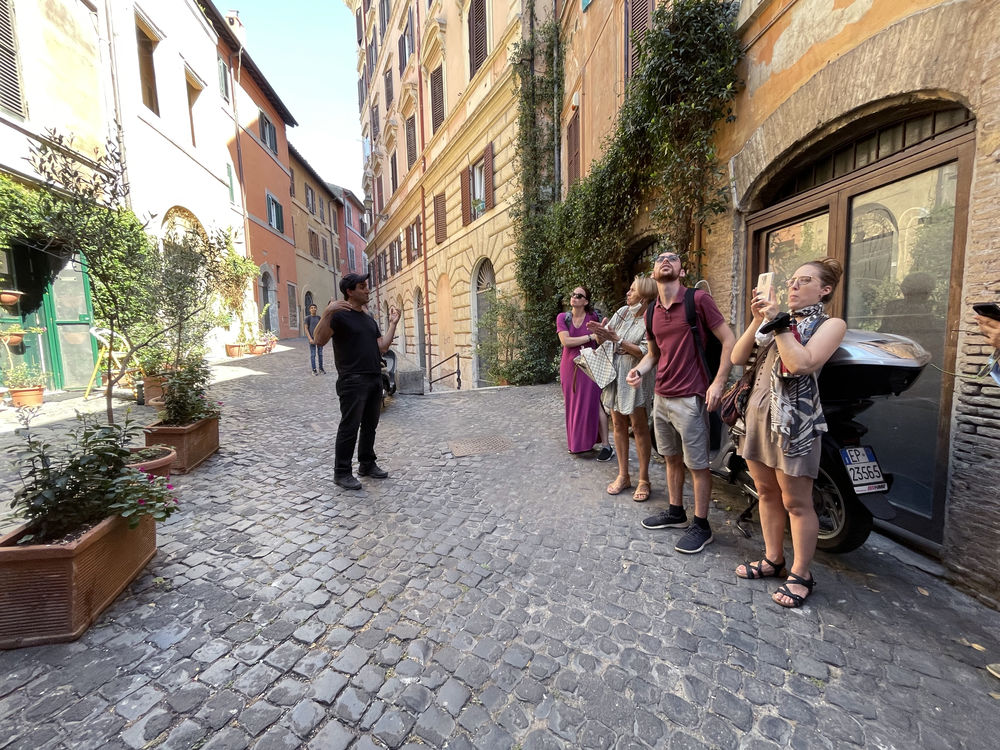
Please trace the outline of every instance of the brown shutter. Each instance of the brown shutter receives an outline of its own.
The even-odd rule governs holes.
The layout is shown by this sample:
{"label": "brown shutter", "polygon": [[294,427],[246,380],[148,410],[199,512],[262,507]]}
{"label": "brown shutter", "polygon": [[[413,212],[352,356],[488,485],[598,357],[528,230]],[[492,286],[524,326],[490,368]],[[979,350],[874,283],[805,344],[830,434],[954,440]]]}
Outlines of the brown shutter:
{"label": "brown shutter", "polygon": [[390,158],[390,164],[391,190],[390,195],[392,195],[398,190],[398,176],[397,167],[396,152],[393,151]]}
{"label": "brown shutter", "polygon": [[435,228],[435,243],[442,244],[447,240],[447,227],[446,204],[445,193],[435,194],[433,201],[433,208]]}
{"label": "brown shutter", "polygon": [[379,174],[376,183],[376,204],[378,213],[383,213],[384,209],[383,186],[383,178],[382,174]]}
{"label": "brown shutter", "polygon": [[580,179],[580,132],[579,111],[577,111],[571,119],[567,129],[567,171],[568,185],[571,186]]}
{"label": "brown shutter", "polygon": [[461,197],[461,206],[463,227],[467,225],[471,222],[471,209],[470,172],[469,168],[463,168],[460,173]]}
{"label": "brown shutter", "polygon": [[411,116],[406,121],[405,127],[406,133],[407,165],[408,169],[412,168],[416,158],[415,120],[415,116]]}
{"label": "brown shutter", "polygon": [[357,41],[360,47],[362,43],[364,38],[364,31],[362,17],[362,12],[360,8],[356,12],[356,21]]}
{"label": "brown shutter", "polygon": [[411,227],[407,227],[405,233],[406,254],[407,262],[409,263],[413,261],[413,250],[411,232],[412,231]]}
{"label": "brown shutter", "polygon": [[631,5],[629,23],[627,29],[628,38],[626,40],[627,57],[626,64],[627,77],[633,75],[638,69],[639,59],[638,42],[642,40],[648,31],[652,6],[652,0],[631,0]]}
{"label": "brown shutter", "polygon": [[393,100],[393,81],[392,72],[391,69],[386,71],[384,78],[384,82],[386,103],[387,111]]}
{"label": "brown shutter", "polygon": [[484,205],[486,212],[495,206],[494,181],[494,147],[492,142],[489,142],[484,150],[483,159],[484,185]]}
{"label": "brown shutter", "polygon": [[487,55],[487,39],[486,6],[485,0],[471,0],[469,11],[470,68],[470,78],[474,75],[485,60]]}
{"label": "brown shutter", "polygon": [[443,122],[444,116],[443,72],[443,68],[440,65],[431,72],[430,81],[431,101],[432,132],[435,133]]}
{"label": "brown shutter", "polygon": [[398,49],[399,71],[401,79],[405,70],[406,64],[405,51],[406,53],[405,44],[406,45],[405,36],[401,34],[397,41],[398,43]]}
{"label": "brown shutter", "polygon": [[414,239],[415,243],[414,250],[414,258],[418,258],[421,256],[422,246],[421,221],[420,216],[417,216],[414,223]]}

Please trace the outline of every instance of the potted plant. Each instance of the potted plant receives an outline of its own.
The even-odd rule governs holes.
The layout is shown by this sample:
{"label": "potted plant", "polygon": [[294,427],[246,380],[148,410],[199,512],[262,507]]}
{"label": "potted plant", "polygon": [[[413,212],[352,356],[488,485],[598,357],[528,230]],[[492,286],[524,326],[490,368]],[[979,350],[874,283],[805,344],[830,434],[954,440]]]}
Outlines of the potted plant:
{"label": "potted plant", "polygon": [[216,280],[216,287],[222,301],[223,308],[229,319],[229,325],[237,323],[237,338],[236,343],[225,345],[227,356],[234,357],[247,353],[247,344],[244,309],[246,302],[246,285],[260,275],[260,270],[254,263],[252,259],[238,254],[230,241],[222,258],[221,267]]}
{"label": "potted plant", "polygon": [[156,405],[149,402],[156,400],[161,400],[163,396],[163,385],[166,379],[166,374],[171,366],[171,353],[163,346],[151,346],[144,349],[137,355],[141,369],[144,374],[142,382],[145,403],[149,405]]}
{"label": "potted plant", "polygon": [[130,447],[131,456],[127,465],[148,475],[169,478],[172,465],[176,458],[176,450],[168,445],[154,445],[142,447]]}
{"label": "potted plant", "polygon": [[46,375],[40,367],[32,363],[22,361],[15,363],[11,362],[3,372],[3,381],[8,389],[13,406],[17,407],[28,406],[38,406],[43,404]]}
{"label": "potted plant", "polygon": [[0,290],[0,305],[7,307],[11,307],[17,304],[24,292],[16,290]]}
{"label": "potted plant", "polygon": [[266,331],[262,333],[261,337],[266,353],[270,353],[274,348],[277,343],[278,339],[277,335],[272,331]]}
{"label": "potted plant", "polygon": [[177,508],[177,500],[165,478],[150,476],[126,465],[131,455],[127,444],[134,429],[127,416],[123,425],[106,425],[89,416],[79,415],[66,445],[58,449],[32,432],[30,423],[38,409],[21,409],[18,414],[24,444],[13,448],[22,485],[15,492],[12,507],[26,522],[0,539],[0,648],[14,648],[76,639],[141,571],[156,551],[155,522],[167,519]]}
{"label": "potted plant", "polygon": [[219,409],[217,403],[209,400],[206,393],[210,372],[207,364],[202,357],[192,357],[168,373],[164,389],[164,405],[158,416],[159,420],[144,429],[147,445],[162,444],[171,445],[177,453],[173,469],[179,473],[187,473],[219,449]]}

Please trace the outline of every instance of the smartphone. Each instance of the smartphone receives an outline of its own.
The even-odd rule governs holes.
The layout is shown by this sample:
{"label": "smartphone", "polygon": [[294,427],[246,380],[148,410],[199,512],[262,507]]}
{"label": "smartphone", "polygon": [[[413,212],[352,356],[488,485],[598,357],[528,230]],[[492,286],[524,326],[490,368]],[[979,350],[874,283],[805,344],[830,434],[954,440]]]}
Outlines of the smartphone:
{"label": "smartphone", "polygon": [[774,272],[766,272],[759,274],[756,286],[757,293],[760,298],[766,300],[770,300],[774,276]]}
{"label": "smartphone", "polygon": [[985,317],[1000,321],[1000,305],[994,302],[989,303],[982,303],[974,304],[973,308],[976,313]]}

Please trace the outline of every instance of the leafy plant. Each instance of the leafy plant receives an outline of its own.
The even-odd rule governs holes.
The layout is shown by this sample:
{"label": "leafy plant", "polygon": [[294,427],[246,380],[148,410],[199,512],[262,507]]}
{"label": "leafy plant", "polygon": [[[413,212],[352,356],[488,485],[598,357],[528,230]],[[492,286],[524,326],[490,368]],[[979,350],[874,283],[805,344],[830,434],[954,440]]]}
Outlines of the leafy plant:
{"label": "leafy plant", "polygon": [[207,362],[201,357],[192,357],[185,361],[177,368],[168,372],[164,386],[164,406],[159,415],[161,422],[166,425],[184,425],[191,424],[201,419],[217,416],[221,413],[217,403],[208,400],[207,389],[211,374]]}
{"label": "leafy plant", "polygon": [[487,380],[494,384],[505,382],[516,385],[532,383],[532,372],[518,355],[527,344],[524,340],[525,332],[525,315],[518,295],[494,292],[486,309],[480,311],[478,320],[486,335],[477,340],[476,351]]}
{"label": "leafy plant", "polygon": [[10,365],[4,369],[2,375],[4,384],[11,389],[32,388],[45,385],[46,381],[46,375],[38,365],[22,361]]}
{"label": "leafy plant", "polygon": [[137,526],[142,516],[149,515],[159,522],[165,520],[179,507],[171,487],[163,477],[152,477],[127,466],[132,457],[127,446],[137,429],[127,417],[122,425],[102,424],[91,416],[78,414],[76,426],[70,431],[68,445],[55,447],[34,433],[30,426],[38,408],[17,410],[25,445],[11,447],[7,450],[15,455],[22,486],[15,491],[11,506],[17,514],[27,520],[27,533],[19,539],[19,544],[54,542],[68,535],[76,534],[110,516],[119,515],[128,519],[130,527]]}
{"label": "leafy plant", "polygon": [[243,343],[245,319],[244,312],[245,297],[247,284],[260,276],[260,270],[252,260],[237,253],[231,241],[226,244],[226,251],[221,260],[221,264],[216,282],[216,287],[221,298],[224,311],[238,322],[238,343]]}

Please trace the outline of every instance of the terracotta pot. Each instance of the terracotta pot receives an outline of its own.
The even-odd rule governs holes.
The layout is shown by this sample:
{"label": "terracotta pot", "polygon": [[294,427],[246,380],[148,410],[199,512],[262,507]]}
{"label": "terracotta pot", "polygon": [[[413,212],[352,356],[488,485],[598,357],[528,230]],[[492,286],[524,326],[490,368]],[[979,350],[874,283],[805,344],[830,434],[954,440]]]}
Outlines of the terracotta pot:
{"label": "terracotta pot", "polygon": [[249,353],[253,355],[261,355],[267,353],[267,345],[262,343],[258,343],[256,344],[251,344],[249,347]]}
{"label": "terracotta pot", "polygon": [[20,291],[12,290],[0,290],[0,304],[7,306],[12,306],[16,304],[24,293]]}
{"label": "terracotta pot", "polygon": [[[153,476],[160,476],[169,478],[172,465],[175,460],[177,455],[176,450],[171,447],[166,455],[160,458],[128,464],[127,465]],[[144,449],[141,448],[131,448],[130,450],[134,453]]]}
{"label": "terracotta pot", "polygon": [[177,426],[167,425],[157,422],[144,428],[147,446],[162,444],[172,446],[176,451],[177,455],[171,471],[180,474],[187,473],[217,451],[219,447],[219,417],[211,417],[189,425]]}
{"label": "terracotta pot", "polygon": [[236,357],[246,355],[246,346],[243,344],[225,344],[226,355],[230,357]]}
{"label": "terracotta pot", "polygon": [[156,522],[149,516],[143,516],[137,529],[129,529],[126,520],[117,516],[106,519],[71,543],[16,546],[15,542],[25,533],[24,526],[0,538],[0,648],[6,649],[76,640],[143,569],[156,552]]}
{"label": "terracotta pot", "polygon": [[162,399],[163,395],[163,385],[166,381],[165,376],[147,376],[143,378],[143,387],[144,397],[147,404],[154,399]]}
{"label": "terracotta pot", "polygon": [[40,385],[27,388],[10,388],[9,392],[11,396],[12,406],[17,407],[38,406],[42,404],[44,400],[44,386]]}
{"label": "terracotta pot", "polygon": [[24,334],[22,333],[8,333],[0,336],[4,343],[10,346],[18,346],[23,342]]}
{"label": "terracotta pot", "polygon": [[165,400],[162,395],[154,398],[148,398],[144,401],[146,405],[156,409],[161,409],[165,407]]}

